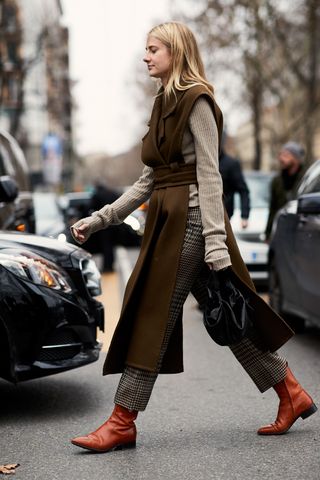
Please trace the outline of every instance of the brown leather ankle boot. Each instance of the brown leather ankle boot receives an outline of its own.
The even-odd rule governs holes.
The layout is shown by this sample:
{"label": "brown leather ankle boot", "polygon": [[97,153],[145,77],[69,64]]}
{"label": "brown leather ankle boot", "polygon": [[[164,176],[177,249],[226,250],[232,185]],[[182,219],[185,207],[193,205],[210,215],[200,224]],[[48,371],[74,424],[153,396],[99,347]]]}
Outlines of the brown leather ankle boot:
{"label": "brown leather ankle boot", "polygon": [[137,417],[138,413],[137,411],[131,411],[119,405],[116,405],[109,419],[95,431],[85,436],[72,439],[71,443],[77,446],[100,453],[121,449],[135,447],[137,433],[134,421]]}
{"label": "brown leather ankle boot", "polygon": [[277,435],[286,433],[297,419],[300,417],[304,419],[308,417],[317,411],[317,408],[312,399],[308,394],[301,386],[295,378],[288,366],[287,368],[287,375],[284,380],[280,382],[273,387],[279,397],[280,401],[277,418],[273,424],[267,425],[260,428],[257,433],[261,435]]}

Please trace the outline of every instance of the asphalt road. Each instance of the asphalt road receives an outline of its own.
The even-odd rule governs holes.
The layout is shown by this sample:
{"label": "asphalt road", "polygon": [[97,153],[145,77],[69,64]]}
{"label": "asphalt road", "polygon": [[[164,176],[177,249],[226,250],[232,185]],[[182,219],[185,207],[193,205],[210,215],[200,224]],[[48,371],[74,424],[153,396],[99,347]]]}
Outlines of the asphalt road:
{"label": "asphalt road", "polygon": [[[277,400],[273,390],[261,395],[228,349],[214,345],[201,324],[201,315],[190,298],[186,304],[184,320],[184,339],[185,373],[177,375],[163,375],[158,379],[147,411],[139,415],[137,425],[139,434],[137,449],[103,454],[93,454],[73,446],[68,442],[71,437],[89,432],[105,420],[113,407],[113,397],[119,375],[102,377],[101,373],[104,353],[98,363],[62,374],[21,384],[16,387],[0,380],[1,417],[0,463],[21,463],[14,478],[24,480],[96,480],[107,479],[118,480],[197,479],[258,480],[263,479],[320,480],[320,415],[316,414],[305,421],[299,420],[287,435],[276,437],[260,437],[255,433],[258,427],[273,420],[276,414]],[[295,337],[281,351],[288,359],[290,365],[303,385],[310,391],[316,401],[320,406],[320,334],[310,332]]]}

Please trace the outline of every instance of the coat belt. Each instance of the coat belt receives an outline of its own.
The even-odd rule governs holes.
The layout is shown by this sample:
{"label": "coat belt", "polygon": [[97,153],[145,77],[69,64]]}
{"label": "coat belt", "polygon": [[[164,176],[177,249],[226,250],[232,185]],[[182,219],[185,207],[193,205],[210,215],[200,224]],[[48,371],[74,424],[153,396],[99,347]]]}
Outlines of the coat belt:
{"label": "coat belt", "polygon": [[154,189],[159,189],[163,188],[179,186],[184,185],[197,184],[196,165],[194,164],[179,164],[175,162],[168,165],[158,167],[154,168]]}

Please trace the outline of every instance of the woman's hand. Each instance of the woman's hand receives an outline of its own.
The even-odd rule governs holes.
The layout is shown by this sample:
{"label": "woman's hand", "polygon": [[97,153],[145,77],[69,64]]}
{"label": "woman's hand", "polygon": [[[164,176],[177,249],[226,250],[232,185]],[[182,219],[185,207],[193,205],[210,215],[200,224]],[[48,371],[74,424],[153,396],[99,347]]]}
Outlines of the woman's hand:
{"label": "woman's hand", "polygon": [[244,229],[248,228],[248,223],[249,225],[248,219],[241,219],[241,228]]}
{"label": "woman's hand", "polygon": [[[230,266],[227,267],[223,268],[215,272],[219,275],[222,276],[224,276],[230,274],[231,268]],[[211,271],[214,270],[214,266],[213,263],[207,263],[208,266]]]}
{"label": "woman's hand", "polygon": [[78,227],[72,226],[71,228],[71,232],[76,241],[80,243],[84,243],[86,241],[89,230],[90,227],[88,223],[83,223]]}

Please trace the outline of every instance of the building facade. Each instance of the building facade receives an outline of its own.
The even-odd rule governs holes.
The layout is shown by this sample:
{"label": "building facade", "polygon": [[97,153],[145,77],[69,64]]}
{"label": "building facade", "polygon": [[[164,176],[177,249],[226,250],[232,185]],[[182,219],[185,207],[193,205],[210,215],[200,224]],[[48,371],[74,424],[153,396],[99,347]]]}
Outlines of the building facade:
{"label": "building facade", "polygon": [[0,0],[0,127],[10,130],[13,122],[16,110],[20,108],[20,94],[22,82],[23,69],[22,48],[22,30],[20,8],[15,0]]}
{"label": "building facade", "polygon": [[[2,7],[2,23],[11,25],[12,33],[15,25],[15,47],[9,46],[9,33],[0,36],[1,61],[6,60],[8,74],[1,70],[1,94],[6,103],[1,102],[0,115],[0,125],[11,132],[18,140],[25,152],[27,160],[35,181],[42,181],[43,167],[47,160],[44,156],[46,142],[49,134],[56,137],[56,144],[60,143],[59,152],[60,158],[56,163],[56,168],[61,162],[61,182],[68,185],[71,181],[72,171],[72,102],[70,88],[69,59],[69,35],[68,30],[62,23],[62,8],[60,0],[0,0]],[[7,59],[9,55],[6,51],[10,53],[10,63]],[[8,47],[2,47],[5,42]],[[11,17],[16,17],[14,22]]]}

